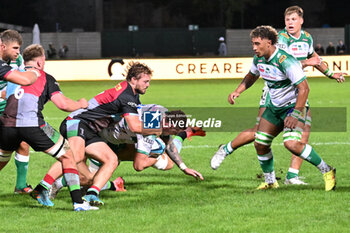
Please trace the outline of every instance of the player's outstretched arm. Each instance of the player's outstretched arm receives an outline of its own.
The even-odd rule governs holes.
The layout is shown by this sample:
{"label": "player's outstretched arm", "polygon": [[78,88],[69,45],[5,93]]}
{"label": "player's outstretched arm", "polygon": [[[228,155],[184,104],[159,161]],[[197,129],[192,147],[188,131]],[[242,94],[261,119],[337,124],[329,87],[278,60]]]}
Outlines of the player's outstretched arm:
{"label": "player's outstretched arm", "polygon": [[143,128],[143,122],[139,120],[139,116],[137,115],[133,115],[129,114],[124,116],[125,119],[129,128],[132,132],[144,135],[158,135],[158,137],[161,133],[162,131],[161,127],[160,129],[147,129]]}
{"label": "player's outstretched arm", "polygon": [[31,85],[31,84],[35,82],[40,75],[40,74],[37,70],[31,69],[25,72],[21,72],[16,70],[14,70],[5,77],[5,81],[6,80],[10,82],[25,86]]}
{"label": "player's outstretched arm", "polygon": [[334,73],[329,70],[327,66],[322,60],[316,52],[314,52],[311,56],[311,57],[303,61],[301,61],[303,68],[307,66],[313,66],[326,76],[331,79],[333,79],[337,81],[339,83],[341,83],[345,81],[344,75],[348,75],[346,73],[340,72]]}
{"label": "player's outstretched arm", "polygon": [[174,143],[173,142],[172,137],[167,144],[166,151],[168,155],[177,165],[186,175],[188,175],[192,176],[197,179],[204,180],[203,176],[198,172],[197,171],[187,167],[180,156]]}
{"label": "player's outstretched arm", "polygon": [[75,101],[65,96],[61,93],[56,93],[58,94],[54,94],[51,98],[51,101],[60,109],[67,112],[72,112],[79,109],[83,108],[87,108],[89,104],[88,104],[87,100],[83,98],[77,101]]}
{"label": "player's outstretched arm", "polygon": [[239,97],[242,92],[243,92],[253,85],[259,77],[260,76],[256,76],[249,72],[244,78],[242,81],[239,85],[234,92],[230,93],[228,97],[228,102],[233,105],[234,103],[235,105],[235,99]]}

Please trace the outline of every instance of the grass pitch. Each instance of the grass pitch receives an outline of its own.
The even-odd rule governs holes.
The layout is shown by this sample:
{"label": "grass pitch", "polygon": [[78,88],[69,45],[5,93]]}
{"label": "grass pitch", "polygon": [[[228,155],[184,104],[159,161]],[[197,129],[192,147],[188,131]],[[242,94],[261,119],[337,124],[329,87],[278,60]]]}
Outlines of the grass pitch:
{"label": "grass pitch", "polygon": [[[276,174],[280,179],[280,190],[256,191],[255,188],[263,181],[255,150],[251,144],[237,150],[225,160],[218,170],[212,171],[209,163],[219,144],[232,140],[239,132],[223,133],[209,132],[206,137],[194,137],[191,142],[186,140],[181,154],[188,167],[195,169],[202,173],[206,180],[198,181],[185,175],[175,166],[171,171],[163,172],[150,168],[140,172],[133,171],[131,162],[122,162],[112,177],[122,176],[126,180],[127,192],[117,193],[109,191],[101,192],[101,198],[106,204],[97,212],[73,213],[69,192],[63,189],[54,201],[55,205],[52,209],[41,207],[27,195],[13,195],[16,173],[13,159],[0,173],[0,211],[2,218],[0,232],[350,232],[350,224],[348,220],[350,216],[350,194],[349,167],[350,136],[348,132],[311,133],[310,142],[326,162],[337,168],[337,189],[333,192],[325,192],[322,176],[318,170],[305,161],[300,173],[310,185],[306,186],[287,186],[282,184],[290,162],[290,153],[283,148],[281,136],[276,138],[272,147],[274,153]],[[196,81],[153,81],[146,95],[141,97],[142,103],[155,103],[170,107],[231,107],[227,102],[227,95],[235,89],[241,80],[200,80]],[[312,107],[350,107],[349,81],[341,85],[324,78],[308,79],[311,90],[309,98]],[[98,93],[113,86],[116,82],[62,82],[61,88],[65,95],[74,99],[84,97],[89,99]],[[41,180],[54,161],[51,157],[42,153],[31,152],[28,178],[28,182],[34,186]],[[237,100],[237,107],[257,107],[263,85],[261,79]],[[57,129],[67,114],[56,109],[51,102],[45,106],[44,115],[47,121]],[[349,122],[349,108],[347,108],[347,121]]]}

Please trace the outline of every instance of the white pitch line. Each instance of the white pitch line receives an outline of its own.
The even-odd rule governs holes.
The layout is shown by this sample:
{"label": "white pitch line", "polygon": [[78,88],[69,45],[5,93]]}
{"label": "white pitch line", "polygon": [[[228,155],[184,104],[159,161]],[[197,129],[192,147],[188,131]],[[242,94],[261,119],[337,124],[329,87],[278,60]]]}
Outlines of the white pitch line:
{"label": "white pitch line", "polygon": [[[329,142],[321,143],[323,142],[320,142],[316,143],[310,143],[310,145],[322,146],[333,145],[350,145],[350,142]],[[218,148],[218,145],[187,145],[182,147],[183,149],[200,148]],[[271,144],[273,145],[284,146],[284,144],[283,143],[280,143],[276,144]],[[252,142],[251,144],[245,146],[254,146]]]}

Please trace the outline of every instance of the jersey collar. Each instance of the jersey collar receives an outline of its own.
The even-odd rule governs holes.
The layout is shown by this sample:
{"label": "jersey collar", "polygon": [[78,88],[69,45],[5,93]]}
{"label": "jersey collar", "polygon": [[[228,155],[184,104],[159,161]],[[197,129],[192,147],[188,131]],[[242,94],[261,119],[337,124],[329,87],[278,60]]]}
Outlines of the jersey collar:
{"label": "jersey collar", "polygon": [[276,55],[279,50],[280,49],[276,46],[274,47],[276,48],[273,54],[268,58],[267,62],[270,62],[275,55]]}

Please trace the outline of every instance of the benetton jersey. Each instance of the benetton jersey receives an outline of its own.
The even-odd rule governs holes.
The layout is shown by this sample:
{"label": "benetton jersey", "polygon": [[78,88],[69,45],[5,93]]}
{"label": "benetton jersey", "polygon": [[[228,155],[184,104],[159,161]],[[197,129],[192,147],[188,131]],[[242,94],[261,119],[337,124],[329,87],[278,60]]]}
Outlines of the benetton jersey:
{"label": "benetton jersey", "polygon": [[299,60],[304,60],[314,53],[313,42],[313,40],[310,34],[303,30],[301,30],[301,34],[299,38],[296,38],[289,34],[286,29],[284,29],[278,33],[278,41],[277,43],[278,47],[285,50]]}
{"label": "benetton jersey", "polygon": [[[14,61],[11,61],[10,65],[12,68],[12,70],[15,70],[24,71],[25,66],[24,63],[22,55],[19,54],[18,58]],[[17,86],[17,84],[11,85],[12,84],[11,83],[7,83],[7,81],[3,80],[1,81],[0,82],[0,91],[6,91],[7,97],[9,96],[9,93],[13,93],[14,89],[13,88]],[[0,114],[4,111],[6,104],[6,99],[2,99],[0,96]],[[11,87],[9,88],[8,86],[9,86]],[[7,84],[11,84],[9,85]]]}
{"label": "benetton jersey", "polygon": [[114,88],[106,90],[89,100],[89,105],[87,109],[80,109],[75,111],[70,114],[68,118],[79,119],[86,122],[93,131],[98,132],[107,127],[113,122],[113,117],[116,115],[123,115],[132,113],[137,114],[137,106],[140,102],[138,94],[134,94],[133,90],[126,80],[116,85]]}
{"label": "benetton jersey", "polygon": [[43,125],[45,122],[42,113],[42,111],[46,102],[51,99],[52,96],[56,94],[61,93],[59,86],[56,80],[50,75],[40,70],[40,76],[32,85],[26,86],[22,86],[18,85],[17,90],[9,96],[5,110],[1,118],[3,125],[7,127],[34,127]]}
{"label": "benetton jersey", "polygon": [[0,59],[0,80],[5,80],[5,79],[9,74],[11,72],[12,68],[8,63]]}
{"label": "benetton jersey", "polygon": [[260,75],[266,82],[266,83],[269,88],[270,99],[272,104],[277,107],[282,107],[290,105],[296,103],[297,94],[297,90],[296,86],[303,81],[306,77],[302,69],[300,62],[291,55],[284,50],[280,49],[276,47],[275,51],[267,61],[264,57],[260,57],[254,56],[253,63],[250,72],[256,76]]}

